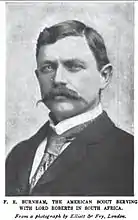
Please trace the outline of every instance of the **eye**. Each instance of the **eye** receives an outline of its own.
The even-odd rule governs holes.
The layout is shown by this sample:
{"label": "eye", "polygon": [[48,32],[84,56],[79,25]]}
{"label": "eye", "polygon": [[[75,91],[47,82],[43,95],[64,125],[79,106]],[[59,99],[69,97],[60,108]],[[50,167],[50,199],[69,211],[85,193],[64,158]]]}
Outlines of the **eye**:
{"label": "eye", "polygon": [[69,71],[73,72],[77,72],[82,70],[83,68],[79,65],[73,65],[69,67],[68,66]]}
{"label": "eye", "polygon": [[40,72],[44,74],[46,74],[51,73],[55,71],[55,69],[54,65],[50,64],[47,64],[45,65],[40,68]]}
{"label": "eye", "polygon": [[85,69],[85,66],[82,64],[78,62],[76,62],[68,61],[68,63],[67,61],[65,65],[68,70],[69,71],[74,73],[77,72],[82,71],[80,70]]}

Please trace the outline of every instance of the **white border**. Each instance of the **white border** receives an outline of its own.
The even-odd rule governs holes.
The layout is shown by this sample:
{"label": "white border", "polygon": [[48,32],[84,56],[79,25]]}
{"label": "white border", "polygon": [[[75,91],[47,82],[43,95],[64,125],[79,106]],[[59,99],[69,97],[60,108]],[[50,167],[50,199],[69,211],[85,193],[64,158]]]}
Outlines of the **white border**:
{"label": "white border", "polygon": [[[0,145],[1,149],[0,150],[0,167],[1,171],[0,175],[1,179],[0,184],[0,196],[1,200],[0,202],[2,205],[2,199],[4,199],[5,190],[5,135],[5,81],[6,67],[5,69],[6,63],[6,34],[5,28],[6,30],[5,21],[5,2],[0,2],[0,31],[1,29],[0,38],[0,64],[1,62],[0,68],[1,72],[0,79],[0,91],[1,97],[0,95],[1,100],[0,101]],[[135,155],[134,153],[135,159],[135,196],[133,197],[120,197],[122,198],[114,197],[107,198],[103,197],[99,197],[98,199],[117,199],[138,199],[138,147],[137,149],[138,138],[136,135],[138,132],[138,123],[136,123],[138,120],[137,114],[138,108],[138,77],[137,73],[138,69],[138,2],[135,2],[135,55],[135,64],[134,68],[135,72],[134,86],[135,90],[135,109],[134,113],[135,125]],[[1,215],[1,219],[8,220],[13,219],[12,215],[15,210],[13,206],[13,205],[7,207],[7,210],[5,204],[1,210],[2,211]],[[128,216],[127,220],[137,219],[138,215],[137,208],[136,204],[135,206],[128,206]],[[20,3],[24,2],[28,3],[35,2],[45,2],[43,1],[6,1],[9,3]],[[97,3],[101,2],[102,3],[106,2],[110,3],[111,1],[94,1],[91,3]],[[62,1],[48,1],[46,2],[53,3],[57,3]],[[133,2],[135,1],[122,1],[119,3],[125,3]],[[5,210],[10,211],[6,215],[6,219],[5,216]],[[113,4],[114,3],[118,3],[120,2],[118,1],[112,1]],[[65,3],[71,2],[75,2],[73,1],[65,1]],[[27,197],[26,199],[32,199],[31,197]],[[77,1],[77,3],[81,2],[83,1]],[[89,3],[91,2],[89,1],[84,1]],[[92,199],[96,198],[97,197],[92,197]],[[20,199],[22,198],[17,198]]]}
{"label": "white border", "polygon": [[5,177],[5,76],[6,72],[5,68],[6,60],[6,47],[5,49],[6,43],[6,39],[5,32],[6,34],[5,27],[5,22],[6,24],[5,17],[5,4],[4,2],[0,2],[0,40],[0,168],[1,172],[0,191],[0,195],[4,195],[5,194],[4,189],[5,191],[5,180],[4,175]]}
{"label": "white border", "polygon": [[137,147],[138,141],[138,111],[137,113],[138,109],[138,2],[135,2],[135,36],[134,53],[134,85],[134,141],[135,139],[134,144],[135,148],[134,149],[134,166],[135,170],[134,174],[135,184],[135,193],[137,196],[138,198],[138,145]]}

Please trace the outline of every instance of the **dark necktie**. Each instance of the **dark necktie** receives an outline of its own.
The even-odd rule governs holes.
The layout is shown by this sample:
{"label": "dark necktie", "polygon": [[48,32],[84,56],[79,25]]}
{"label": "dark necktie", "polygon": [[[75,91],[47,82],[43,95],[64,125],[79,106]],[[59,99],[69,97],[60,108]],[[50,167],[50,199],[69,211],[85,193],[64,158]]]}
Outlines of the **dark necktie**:
{"label": "dark necktie", "polygon": [[49,130],[47,138],[47,142],[46,146],[45,151],[38,167],[34,175],[31,180],[30,187],[30,193],[40,178],[44,173],[47,169],[53,162],[58,156],[61,152],[62,148],[65,143],[70,142],[74,139],[73,138],[66,135],[57,135],[53,129],[49,128]]}
{"label": "dark necktie", "polygon": [[49,128],[49,129],[47,137],[47,142],[46,146],[45,151],[38,167],[34,175],[31,180],[30,187],[30,193],[38,181],[47,169],[60,154],[62,151],[62,147],[63,147],[65,143],[69,143],[73,141],[78,133],[84,129],[91,121],[89,121],[85,123],[77,126],[67,131],[61,135],[57,135],[54,130],[50,127]]}

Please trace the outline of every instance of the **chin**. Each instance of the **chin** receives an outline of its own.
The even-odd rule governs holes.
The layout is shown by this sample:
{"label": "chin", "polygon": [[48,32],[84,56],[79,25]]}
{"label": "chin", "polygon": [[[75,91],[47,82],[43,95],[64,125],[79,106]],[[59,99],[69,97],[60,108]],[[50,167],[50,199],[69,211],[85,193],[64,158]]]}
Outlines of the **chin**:
{"label": "chin", "polygon": [[76,115],[77,113],[76,109],[75,109],[71,106],[66,107],[68,106],[59,106],[57,105],[51,109],[52,112],[58,120],[59,121],[69,118]]}
{"label": "chin", "polygon": [[68,118],[72,117],[81,113],[84,111],[84,106],[80,105],[80,103],[74,102],[52,102],[54,103],[49,103],[49,105],[47,105],[47,106],[53,114],[57,120],[57,121],[61,121]]}
{"label": "chin", "polygon": [[88,102],[86,105],[86,102],[78,100],[56,100],[56,101],[51,100],[44,104],[50,109],[50,110],[58,122],[71,117],[78,115],[87,111],[95,106],[93,102],[88,104]]}

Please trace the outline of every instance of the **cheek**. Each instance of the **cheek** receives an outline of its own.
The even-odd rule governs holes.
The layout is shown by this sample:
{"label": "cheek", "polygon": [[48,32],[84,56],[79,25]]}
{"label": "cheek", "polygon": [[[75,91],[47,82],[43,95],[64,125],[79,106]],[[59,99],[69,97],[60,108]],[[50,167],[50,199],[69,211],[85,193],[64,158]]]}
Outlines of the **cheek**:
{"label": "cheek", "polygon": [[74,84],[74,86],[79,93],[84,99],[88,101],[92,99],[92,97],[98,94],[100,87],[100,77],[99,73],[95,72],[98,74],[93,74],[92,76],[92,73],[88,74],[89,73],[81,75],[75,79],[74,79],[72,83]]}
{"label": "cheek", "polygon": [[41,91],[42,94],[44,94],[48,93],[51,89],[52,83],[51,84],[51,79],[48,77],[43,76],[39,76],[38,79]]}

